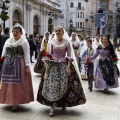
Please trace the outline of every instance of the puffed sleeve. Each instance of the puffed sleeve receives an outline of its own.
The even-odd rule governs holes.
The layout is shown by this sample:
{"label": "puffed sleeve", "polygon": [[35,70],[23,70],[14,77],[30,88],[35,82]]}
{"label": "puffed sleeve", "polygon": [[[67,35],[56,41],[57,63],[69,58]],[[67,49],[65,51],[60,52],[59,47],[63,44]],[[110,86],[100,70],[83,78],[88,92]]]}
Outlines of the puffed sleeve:
{"label": "puffed sleeve", "polygon": [[66,58],[72,62],[74,61],[72,57],[72,53],[71,50],[72,52],[71,47],[69,41],[66,47],[67,54]]}
{"label": "puffed sleeve", "polygon": [[95,54],[89,58],[94,59],[99,55],[99,49],[97,47]]}
{"label": "puffed sleeve", "polygon": [[24,53],[24,57],[26,66],[30,66],[30,49],[29,44],[26,40],[26,42],[23,43],[25,44],[22,44],[23,49]]}

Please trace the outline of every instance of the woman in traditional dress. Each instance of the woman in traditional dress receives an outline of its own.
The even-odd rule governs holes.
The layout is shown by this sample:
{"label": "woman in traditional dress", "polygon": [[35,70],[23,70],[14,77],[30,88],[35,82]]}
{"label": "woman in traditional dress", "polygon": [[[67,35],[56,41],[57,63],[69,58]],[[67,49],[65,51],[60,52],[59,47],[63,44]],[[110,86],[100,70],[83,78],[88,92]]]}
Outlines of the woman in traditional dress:
{"label": "woman in traditional dress", "polygon": [[49,40],[50,33],[49,32],[45,32],[41,45],[40,52],[39,50],[39,55],[37,59],[37,61],[34,67],[34,71],[35,73],[39,73],[42,74],[43,70],[42,68],[44,67],[43,61],[41,61],[42,57],[42,54],[45,52],[47,52],[47,47]]}
{"label": "woman in traditional dress", "polygon": [[21,25],[17,24],[12,28],[11,36],[10,37],[5,43],[4,48],[3,46],[2,57],[4,58],[4,62],[2,68],[1,76],[2,84],[2,88],[0,91],[0,102],[1,104],[5,104],[12,105],[12,111],[16,111],[18,107],[19,104],[23,104],[32,102],[33,101],[34,101],[33,91],[31,74],[30,67],[30,57],[29,44],[26,39],[25,36],[25,32]]}
{"label": "woman in traditional dress", "polygon": [[107,90],[111,88],[114,88],[119,87],[118,81],[118,77],[119,73],[116,63],[117,59],[118,61],[114,48],[109,39],[107,36],[104,36],[102,39],[102,45],[99,45],[97,49],[96,48],[96,52],[92,57],[91,55],[90,59],[94,59],[95,58],[99,55],[99,59],[96,67],[95,76],[95,88]]}
{"label": "woman in traditional dress", "polygon": [[[78,67],[74,53],[72,46],[72,45],[69,40],[68,34],[65,32],[61,26],[59,26],[55,28],[55,33],[56,37],[51,41],[49,55],[51,55],[54,60],[50,61],[50,60],[47,61],[48,65],[44,75],[41,76],[41,80],[37,96],[37,101],[40,102],[40,103],[51,107],[51,108],[48,115],[53,116],[55,112],[55,107],[62,107],[62,108],[64,111],[66,107],[70,107],[78,105],[83,104],[87,101],[86,100],[81,82],[81,79]],[[48,71],[49,68],[49,73]]]}
{"label": "woman in traditional dress", "polygon": [[78,37],[76,33],[74,32],[73,32],[70,38],[73,48],[76,58],[78,64],[79,66],[79,57],[77,53],[77,51],[80,51],[80,42]]}
{"label": "woman in traditional dress", "polygon": [[44,51],[47,52],[47,45],[49,41],[50,33],[49,32],[45,32],[45,34],[42,41],[40,51]]}
{"label": "woman in traditional dress", "polygon": [[[94,49],[94,53],[96,53],[96,48],[97,50],[98,46],[102,44],[99,36],[97,36],[92,45],[93,49]],[[95,74],[95,73],[97,65],[99,58],[99,56],[97,56],[95,60],[94,58],[94,76]]]}

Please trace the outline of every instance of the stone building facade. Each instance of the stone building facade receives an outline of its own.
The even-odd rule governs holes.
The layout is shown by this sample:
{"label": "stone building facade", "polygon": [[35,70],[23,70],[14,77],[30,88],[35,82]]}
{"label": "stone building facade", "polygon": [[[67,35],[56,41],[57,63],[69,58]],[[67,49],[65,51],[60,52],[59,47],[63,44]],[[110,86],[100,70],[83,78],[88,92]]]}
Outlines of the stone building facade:
{"label": "stone building facade", "polygon": [[74,31],[79,35],[83,36],[83,37],[87,35],[90,35],[91,33],[91,17],[90,19],[91,13],[91,0],[73,0],[75,1],[71,0],[60,0],[61,2],[61,12],[62,10],[60,22],[61,26],[63,26],[66,30],[66,31],[70,32],[70,28],[72,24],[73,28],[72,31]]}
{"label": "stone building facade", "polygon": [[103,29],[94,27],[92,29],[92,34],[95,35],[102,34],[100,35],[107,34],[111,35],[111,37],[118,36],[116,37],[120,37],[120,0],[92,0],[92,16],[91,14],[92,22],[92,26],[95,26],[95,14],[98,13],[98,12],[100,8],[104,11],[102,12],[105,13],[105,27]]}
{"label": "stone building facade", "polygon": [[[52,32],[53,31],[55,26],[59,25],[59,15],[61,12],[59,8],[60,7],[60,3],[59,0],[10,0],[10,3],[8,11],[9,19],[5,22],[5,26],[8,27],[12,28],[14,24],[18,22],[19,23],[23,26],[26,31],[27,34],[37,34],[44,35],[44,32],[48,31]],[[3,22],[1,19],[0,21],[1,25]]]}

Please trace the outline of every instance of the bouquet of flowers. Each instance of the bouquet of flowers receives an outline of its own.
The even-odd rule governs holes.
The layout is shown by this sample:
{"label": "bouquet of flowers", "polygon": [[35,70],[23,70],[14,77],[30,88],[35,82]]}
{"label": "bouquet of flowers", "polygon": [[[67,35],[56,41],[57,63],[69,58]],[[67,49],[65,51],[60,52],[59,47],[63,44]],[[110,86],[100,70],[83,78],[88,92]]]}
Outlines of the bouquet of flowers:
{"label": "bouquet of flowers", "polygon": [[113,62],[114,63],[115,63],[119,60],[117,59],[119,58],[116,57],[112,58]]}
{"label": "bouquet of flowers", "polygon": [[85,64],[86,64],[88,68],[91,66],[91,61],[90,57],[87,57]]}
{"label": "bouquet of flowers", "polygon": [[46,79],[49,75],[51,67],[54,63],[54,61],[53,57],[45,52],[43,53],[42,54],[42,60],[44,63],[46,67],[45,74],[44,75],[44,79]]}
{"label": "bouquet of flowers", "polygon": [[42,60],[45,64],[46,65],[48,66],[49,63],[53,61],[54,61],[53,57],[45,52],[42,54]]}
{"label": "bouquet of flowers", "polygon": [[114,70],[115,68],[119,77],[120,77],[120,72],[117,65],[117,61],[119,60],[117,57],[117,56],[111,59],[113,60]]}

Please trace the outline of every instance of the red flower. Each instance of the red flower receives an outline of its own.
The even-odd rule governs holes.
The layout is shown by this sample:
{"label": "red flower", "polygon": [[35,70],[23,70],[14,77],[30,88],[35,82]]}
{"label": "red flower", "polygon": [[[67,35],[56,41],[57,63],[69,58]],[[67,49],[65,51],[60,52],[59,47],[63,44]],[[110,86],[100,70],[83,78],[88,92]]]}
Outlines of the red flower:
{"label": "red flower", "polygon": [[47,56],[47,53],[45,51],[42,55],[43,57]]}
{"label": "red flower", "polygon": [[0,58],[0,62],[3,62],[4,60],[4,58]]}
{"label": "red flower", "polygon": [[115,57],[111,59],[114,61],[118,61],[118,59],[119,58]]}
{"label": "red flower", "polygon": [[51,55],[47,55],[47,56],[50,60],[54,60],[52,56]]}

